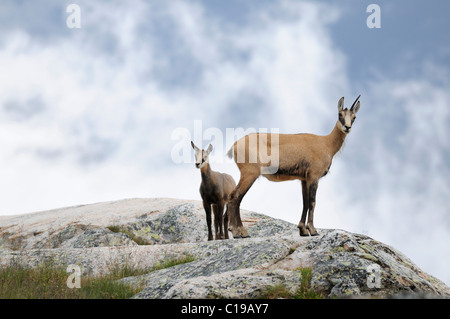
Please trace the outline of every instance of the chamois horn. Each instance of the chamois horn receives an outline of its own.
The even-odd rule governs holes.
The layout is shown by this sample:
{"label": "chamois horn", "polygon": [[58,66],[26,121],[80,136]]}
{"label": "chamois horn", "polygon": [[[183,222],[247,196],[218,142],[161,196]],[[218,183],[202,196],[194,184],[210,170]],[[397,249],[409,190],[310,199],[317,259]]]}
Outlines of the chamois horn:
{"label": "chamois horn", "polygon": [[352,110],[359,99],[361,95],[359,95],[356,99],[352,105],[350,109]]}

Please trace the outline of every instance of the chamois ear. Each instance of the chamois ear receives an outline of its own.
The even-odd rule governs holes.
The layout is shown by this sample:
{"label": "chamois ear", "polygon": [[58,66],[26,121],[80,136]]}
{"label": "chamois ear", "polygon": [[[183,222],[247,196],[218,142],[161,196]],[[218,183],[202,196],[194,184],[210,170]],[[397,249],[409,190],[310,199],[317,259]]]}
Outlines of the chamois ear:
{"label": "chamois ear", "polygon": [[210,143],[206,151],[208,155],[210,154],[213,149],[213,147]]}
{"label": "chamois ear", "polygon": [[342,111],[344,106],[344,97],[341,97],[338,103],[338,111]]}
{"label": "chamois ear", "polygon": [[199,151],[198,147],[196,147],[194,143],[192,142],[194,141],[191,141],[191,145],[192,147],[195,151]]}
{"label": "chamois ear", "polygon": [[350,111],[354,114],[356,114],[359,109],[359,101],[358,101],[361,95],[359,95],[353,103],[350,109]]}
{"label": "chamois ear", "polygon": [[355,115],[358,111],[360,107],[360,101],[358,101],[356,105],[355,105],[353,110],[352,110]]}

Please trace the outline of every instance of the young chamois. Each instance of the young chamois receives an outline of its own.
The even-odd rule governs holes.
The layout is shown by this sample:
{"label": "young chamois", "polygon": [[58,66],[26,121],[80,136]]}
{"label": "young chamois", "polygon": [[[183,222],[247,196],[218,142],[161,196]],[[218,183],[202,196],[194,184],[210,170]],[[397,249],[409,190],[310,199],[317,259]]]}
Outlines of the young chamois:
{"label": "young chamois", "polygon": [[[241,174],[239,182],[232,194],[231,199],[227,206],[227,214],[230,220],[230,228],[234,238],[248,237],[247,231],[242,224],[240,216],[240,203],[247,192],[257,178],[262,175],[271,181],[278,182],[292,180],[301,180],[302,187],[303,207],[302,215],[298,227],[301,236],[314,236],[319,235],[313,223],[317,187],[319,179],[328,173],[334,156],[341,148],[347,135],[350,131],[356,115],[360,107],[359,95],[350,109],[344,108],[344,96],[338,101],[338,120],[330,135],[322,136],[310,134],[281,134],[255,133],[247,135],[235,142],[228,152],[228,156],[236,162]],[[264,159],[266,155],[270,154],[272,160],[270,162]],[[308,214],[308,224],[304,225]],[[266,154],[262,153],[262,149],[266,150]]]}
{"label": "young chamois", "polygon": [[200,169],[202,181],[200,187],[200,193],[203,201],[203,205],[205,210],[208,229],[208,240],[213,240],[213,237],[211,227],[211,205],[214,213],[215,239],[228,239],[228,214],[223,215],[224,207],[229,200],[232,192],[236,186],[234,179],[230,175],[211,170],[209,163],[209,156],[213,148],[211,143],[207,149],[208,150],[199,149],[191,140],[191,145],[195,152],[195,166]]}

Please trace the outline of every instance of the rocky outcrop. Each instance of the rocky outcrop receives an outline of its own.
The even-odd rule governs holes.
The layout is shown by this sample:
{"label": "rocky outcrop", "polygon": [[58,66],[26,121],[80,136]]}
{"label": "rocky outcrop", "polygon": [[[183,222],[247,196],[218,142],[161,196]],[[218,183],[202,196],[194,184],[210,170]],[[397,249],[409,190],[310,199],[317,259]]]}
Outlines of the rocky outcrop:
{"label": "rocky outcrop", "polygon": [[366,236],[335,229],[321,229],[318,237],[300,237],[296,225],[249,211],[242,211],[242,219],[251,237],[244,239],[234,239],[208,242],[205,218],[201,202],[161,198],[153,199],[133,199],[66,208],[24,215],[0,217],[0,266],[15,263],[33,267],[45,262],[61,265],[77,264],[82,267],[83,274],[99,274],[106,273],[121,265],[149,269],[165,260],[190,256],[193,261],[137,276],[122,278],[124,282],[138,285],[143,289],[134,298],[260,298],[267,287],[281,286],[292,293],[302,284],[304,269],[310,269],[309,288],[327,297],[356,297],[383,298],[408,294],[450,298],[450,289],[444,283],[420,270],[411,260],[393,248]]}

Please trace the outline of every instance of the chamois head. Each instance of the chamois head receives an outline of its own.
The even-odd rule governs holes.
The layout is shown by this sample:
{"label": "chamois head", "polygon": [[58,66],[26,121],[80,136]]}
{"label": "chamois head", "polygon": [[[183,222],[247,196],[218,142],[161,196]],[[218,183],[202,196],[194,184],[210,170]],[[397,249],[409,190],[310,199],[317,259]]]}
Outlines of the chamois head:
{"label": "chamois head", "polygon": [[213,148],[211,144],[208,146],[207,150],[199,149],[191,140],[191,145],[195,152],[195,164],[197,168],[201,168],[208,162],[208,158]]}
{"label": "chamois head", "polygon": [[338,109],[339,115],[338,126],[341,131],[347,134],[351,131],[351,128],[354,121],[356,117],[355,115],[358,111],[360,106],[360,102],[358,100],[360,96],[360,94],[353,104],[350,109],[345,108],[344,110],[343,106],[344,102],[344,97],[341,98],[338,103]]}

